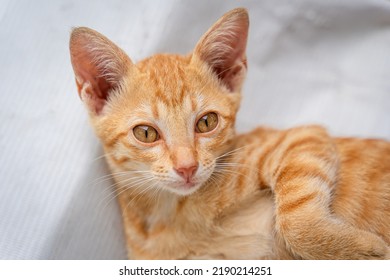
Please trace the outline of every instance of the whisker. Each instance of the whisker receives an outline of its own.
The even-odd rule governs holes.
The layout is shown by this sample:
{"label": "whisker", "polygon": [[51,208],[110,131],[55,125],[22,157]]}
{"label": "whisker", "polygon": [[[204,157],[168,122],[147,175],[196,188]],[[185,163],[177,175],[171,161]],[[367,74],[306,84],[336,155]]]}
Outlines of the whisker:
{"label": "whisker", "polygon": [[156,182],[155,186],[154,190],[151,196],[149,197],[149,201],[147,202],[152,203],[154,202],[152,201],[156,201],[160,191],[162,190],[161,188],[157,187],[156,186],[158,186],[158,182]]}
{"label": "whisker", "polygon": [[245,174],[241,172],[228,169],[224,169],[220,168],[221,169],[217,169],[213,172],[220,174],[226,174],[226,173],[234,175],[242,176],[246,176]]}
{"label": "whisker", "polygon": [[108,153],[104,153],[104,154],[97,157],[91,160],[92,163],[96,161],[106,157],[107,154],[108,156]]}
{"label": "whisker", "polygon": [[216,173],[212,173],[212,176],[211,174],[210,178],[214,185],[218,188],[218,192],[221,192],[221,183],[219,182],[222,182],[224,178],[221,174]]}
{"label": "whisker", "polygon": [[257,168],[252,165],[248,164],[238,163],[230,162],[232,163],[226,162],[217,162],[215,166],[217,168],[221,167],[224,168],[229,168],[240,167],[250,169],[255,169]]}
{"label": "whisker", "polygon": [[[230,169],[232,168],[224,167],[219,167],[214,170],[214,172],[220,173],[224,174],[222,173],[227,173],[240,176],[248,177],[249,175],[242,172],[235,170]],[[253,168],[252,170],[248,168],[249,171],[255,170]]]}
{"label": "whisker", "polygon": [[[109,188],[113,188],[119,185],[118,189],[115,189],[105,197],[102,199],[100,203],[102,203],[109,198],[106,205],[121,194],[127,190],[132,188],[139,187],[140,187],[139,183],[143,184],[141,186],[146,182],[153,180],[152,176],[148,177],[134,177],[128,178],[124,180],[116,182],[113,184],[109,186]],[[121,186],[120,184],[124,184],[125,182],[126,184]],[[111,195],[116,194],[113,196]],[[111,198],[109,197],[112,196]]]}
{"label": "whisker", "polygon": [[[107,156],[111,155],[118,154],[116,151],[114,152],[105,152],[101,155],[91,160],[92,163],[96,161],[106,157]],[[127,156],[126,154],[125,154],[120,154],[118,155]]]}
{"label": "whisker", "polygon": [[216,161],[225,157],[227,157],[236,153],[249,146],[250,145],[244,145],[246,146],[242,146],[238,148],[231,150],[215,158]]}
{"label": "whisker", "polygon": [[128,172],[126,171],[122,171],[124,172],[120,172],[113,174],[113,173],[105,175],[95,179],[93,182],[95,184],[96,184],[112,179],[116,177],[114,176],[123,176],[128,175]]}
{"label": "whisker", "polygon": [[129,171],[124,171],[113,173],[106,175],[100,177],[94,180],[93,183],[96,184],[112,179],[118,176],[127,176],[135,174],[146,174],[151,172],[147,170],[143,171],[139,171],[127,170]]}
{"label": "whisker", "polygon": [[[144,182],[140,185],[129,185],[131,184],[121,187],[117,190],[110,194],[117,193],[114,196],[109,199],[105,205],[106,208],[107,206],[112,200],[116,198],[123,193],[130,189],[136,189],[144,187],[142,186],[147,182]],[[108,198],[107,196],[106,200]]]}
{"label": "whisker", "polygon": [[129,201],[124,209],[123,208],[122,215],[124,215],[124,213],[133,201],[139,197],[139,198],[143,198],[141,197],[146,194],[149,190],[154,188],[158,183],[158,181],[155,181],[154,184],[152,184],[148,186],[134,197]]}

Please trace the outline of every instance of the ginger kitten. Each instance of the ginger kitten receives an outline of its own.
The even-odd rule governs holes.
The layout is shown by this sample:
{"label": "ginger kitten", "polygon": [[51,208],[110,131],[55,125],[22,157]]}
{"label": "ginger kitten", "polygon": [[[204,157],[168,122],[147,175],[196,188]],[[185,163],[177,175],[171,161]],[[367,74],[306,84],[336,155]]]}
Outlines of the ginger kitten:
{"label": "ginger kitten", "polygon": [[239,7],[224,15],[202,37],[191,54],[185,56],[165,54],[154,55],[136,64],[117,46],[98,32],[84,27],[73,29],[70,41],[71,58],[79,94],[89,113],[92,124],[103,145],[108,163],[118,186],[117,193],[123,216],[129,258],[140,259],[341,259],[389,259],[390,227],[390,143],[378,140],[345,139],[331,138],[323,128],[315,126],[293,128],[285,131],[263,128],[241,135],[235,135],[234,124],[241,97],[241,87],[246,73],[247,63],[245,53],[249,23],[247,11]]}

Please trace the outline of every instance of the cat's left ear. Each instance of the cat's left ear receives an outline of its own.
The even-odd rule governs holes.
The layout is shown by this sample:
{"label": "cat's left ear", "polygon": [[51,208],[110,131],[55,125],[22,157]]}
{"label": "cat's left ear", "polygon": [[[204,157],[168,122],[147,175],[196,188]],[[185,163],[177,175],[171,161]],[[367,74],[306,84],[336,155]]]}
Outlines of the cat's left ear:
{"label": "cat's left ear", "polygon": [[199,59],[208,64],[212,71],[217,75],[219,79],[230,91],[235,92],[240,91],[245,77],[247,67],[246,52],[246,48],[249,25],[249,17],[246,9],[242,8],[237,8],[222,16],[203,36],[197,44],[193,54],[193,59]]}

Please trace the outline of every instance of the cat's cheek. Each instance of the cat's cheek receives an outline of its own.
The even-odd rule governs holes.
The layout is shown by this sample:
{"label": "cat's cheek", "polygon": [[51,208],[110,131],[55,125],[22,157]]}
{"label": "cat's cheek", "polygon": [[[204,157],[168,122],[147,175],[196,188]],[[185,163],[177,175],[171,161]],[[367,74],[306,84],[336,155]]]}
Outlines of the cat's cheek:
{"label": "cat's cheek", "polygon": [[218,145],[219,137],[217,133],[211,137],[199,137],[197,138],[198,146],[198,150],[199,150],[212,154],[216,153],[218,149]]}
{"label": "cat's cheek", "polygon": [[211,176],[214,170],[215,166],[215,162],[211,160],[207,160],[206,159],[205,164],[202,164],[199,169],[196,178],[195,178],[197,183],[204,184]]}
{"label": "cat's cheek", "polygon": [[166,156],[163,148],[161,145],[147,146],[141,145],[137,143],[132,145],[134,148],[130,151],[131,155],[132,158],[138,161],[144,162],[145,164],[154,165],[162,165],[162,164],[167,161],[164,160]]}
{"label": "cat's cheek", "polygon": [[219,126],[215,132],[211,134],[206,137],[203,135],[199,135],[197,138],[198,145],[200,150],[206,151],[212,155],[212,157],[216,157],[226,152],[232,144],[232,140],[235,136],[235,132],[233,124],[228,122],[221,117]]}

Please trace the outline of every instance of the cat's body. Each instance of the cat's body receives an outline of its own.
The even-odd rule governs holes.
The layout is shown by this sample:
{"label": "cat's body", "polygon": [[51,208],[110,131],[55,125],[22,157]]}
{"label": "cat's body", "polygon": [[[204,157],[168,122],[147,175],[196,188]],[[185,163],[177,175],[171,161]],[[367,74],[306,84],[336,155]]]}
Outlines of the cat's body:
{"label": "cat's body", "polygon": [[202,38],[189,56],[157,55],[135,64],[114,44],[93,30],[80,28],[73,31],[71,39],[71,55],[79,92],[89,111],[93,125],[104,146],[106,157],[118,187],[118,198],[121,206],[130,258],[152,259],[221,258],[237,259],[284,258],[326,259],[333,258],[389,258],[390,228],[390,143],[377,140],[331,139],[323,128],[315,126],[300,127],[284,131],[261,128],[247,134],[237,136],[234,131],[235,116],[239,106],[241,86],[246,72],[245,50],[248,27],[248,16],[244,9],[236,9],[222,17]]}

